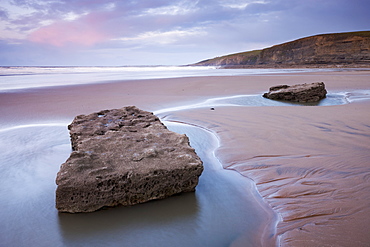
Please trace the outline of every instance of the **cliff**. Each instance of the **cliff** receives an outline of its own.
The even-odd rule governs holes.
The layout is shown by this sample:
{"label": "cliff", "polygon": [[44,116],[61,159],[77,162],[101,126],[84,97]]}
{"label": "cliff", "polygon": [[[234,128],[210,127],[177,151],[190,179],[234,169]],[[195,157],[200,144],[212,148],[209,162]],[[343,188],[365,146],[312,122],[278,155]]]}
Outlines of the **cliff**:
{"label": "cliff", "polygon": [[304,38],[285,43],[260,50],[238,53],[206,60],[193,64],[197,66],[217,66],[236,67],[240,66],[251,67],[266,67],[289,66],[310,66],[315,65],[328,66],[345,65],[370,66],[370,31],[364,31],[360,32],[338,33],[317,35]]}

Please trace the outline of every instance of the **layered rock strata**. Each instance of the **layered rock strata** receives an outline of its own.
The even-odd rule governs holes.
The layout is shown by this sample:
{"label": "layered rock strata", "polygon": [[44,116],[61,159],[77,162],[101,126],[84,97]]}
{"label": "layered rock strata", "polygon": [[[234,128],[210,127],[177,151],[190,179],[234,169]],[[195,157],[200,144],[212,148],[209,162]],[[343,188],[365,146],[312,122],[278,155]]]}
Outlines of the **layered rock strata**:
{"label": "layered rock strata", "polygon": [[61,212],[75,213],[80,212],[92,212],[104,207],[110,207],[120,205],[132,205],[166,197],[183,192],[189,192],[194,191],[203,170],[202,162],[190,145],[187,136],[169,131],[156,116],[149,112],[143,111],[133,106],[120,109],[106,110],[88,115],[77,116],[69,126],[73,152],[67,160],[61,167],[56,179],[57,186],[56,195],[56,208]]}
{"label": "layered rock strata", "polygon": [[283,85],[275,86],[270,88],[268,93],[264,93],[262,97],[268,98],[274,100],[280,100],[296,102],[317,102],[326,97],[327,92],[325,88],[325,84],[322,82],[316,82],[314,83],[292,85],[294,86]]}
{"label": "layered rock strata", "polygon": [[205,66],[221,66],[229,68],[248,67],[265,67],[269,68],[273,67],[308,66],[317,66],[322,67],[331,66],[366,67],[370,66],[370,31],[362,31],[358,32],[336,33],[316,35],[299,39],[259,50],[237,53],[205,60],[192,65]]}

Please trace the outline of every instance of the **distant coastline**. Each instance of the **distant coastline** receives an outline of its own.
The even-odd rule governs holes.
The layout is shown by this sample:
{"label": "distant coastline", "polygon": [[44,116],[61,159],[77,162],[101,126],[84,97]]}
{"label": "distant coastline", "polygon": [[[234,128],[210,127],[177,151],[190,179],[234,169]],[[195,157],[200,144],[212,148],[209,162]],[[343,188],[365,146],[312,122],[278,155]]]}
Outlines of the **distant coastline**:
{"label": "distant coastline", "polygon": [[289,42],[263,49],[232,54],[218,57],[201,61],[190,65],[195,66],[220,66],[223,68],[338,68],[370,68],[370,31],[362,31],[360,32],[336,33],[316,35],[299,39]]}
{"label": "distant coastline", "polygon": [[262,64],[260,65],[227,65],[219,66],[218,69],[316,69],[314,68],[320,69],[341,68],[352,69],[350,68],[357,69],[370,69],[370,64],[324,64],[326,65],[320,64],[301,65],[285,64],[276,64],[272,65],[268,64]]}

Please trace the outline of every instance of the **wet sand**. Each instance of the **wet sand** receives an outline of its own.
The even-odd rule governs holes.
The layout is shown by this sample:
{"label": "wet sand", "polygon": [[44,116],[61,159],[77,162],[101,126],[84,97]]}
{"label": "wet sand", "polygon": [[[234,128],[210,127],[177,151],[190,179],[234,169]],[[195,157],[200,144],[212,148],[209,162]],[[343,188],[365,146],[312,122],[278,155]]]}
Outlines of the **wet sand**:
{"label": "wet sand", "polygon": [[[206,109],[195,109],[171,114],[168,118],[177,121],[185,121],[211,129],[219,135],[222,142],[217,154],[225,168],[235,170],[255,181],[262,197],[280,214],[281,220],[276,227],[281,246],[368,246],[370,242],[370,127],[370,101],[363,101],[344,105],[332,106],[283,106],[261,107],[219,107],[214,110]],[[334,77],[320,74],[314,81],[325,81],[329,90],[350,91],[352,80],[354,89],[368,89],[370,85],[370,77]],[[317,77],[310,75],[294,79],[298,83],[305,82],[308,77]],[[288,79],[289,84],[293,81]]]}
{"label": "wet sand", "polygon": [[[297,106],[245,107],[217,107],[212,112],[209,108],[163,113],[161,117],[167,120],[186,122],[204,127],[218,134],[222,145],[215,153],[225,168],[235,170],[255,181],[258,189],[264,198],[282,218],[276,229],[282,246],[367,246],[370,241],[370,190],[370,101],[359,101],[347,105],[331,106]],[[0,94],[0,124],[3,128],[25,123],[41,123],[45,121],[68,122],[76,115],[89,113],[104,109],[117,108],[128,105],[135,105],[145,110],[154,111],[165,108],[194,103],[214,97],[261,93],[273,85],[324,81],[328,90],[343,92],[370,89],[370,71],[309,73],[294,74],[188,78],[130,81],[78,86],[59,87]]]}

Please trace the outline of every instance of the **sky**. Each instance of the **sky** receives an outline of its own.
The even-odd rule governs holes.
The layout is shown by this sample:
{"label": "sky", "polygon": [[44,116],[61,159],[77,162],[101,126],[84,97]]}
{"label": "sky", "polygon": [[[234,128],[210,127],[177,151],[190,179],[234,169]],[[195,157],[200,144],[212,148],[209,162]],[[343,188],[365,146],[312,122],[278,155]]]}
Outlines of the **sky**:
{"label": "sky", "polygon": [[206,59],[233,53],[266,48],[271,46],[304,37],[318,34],[370,30],[370,0],[365,0],[0,0],[0,66],[112,66],[135,65],[181,65],[194,63]]}

